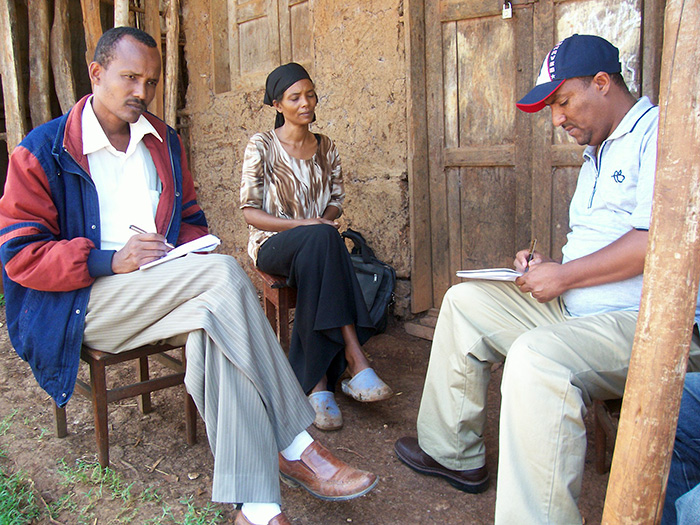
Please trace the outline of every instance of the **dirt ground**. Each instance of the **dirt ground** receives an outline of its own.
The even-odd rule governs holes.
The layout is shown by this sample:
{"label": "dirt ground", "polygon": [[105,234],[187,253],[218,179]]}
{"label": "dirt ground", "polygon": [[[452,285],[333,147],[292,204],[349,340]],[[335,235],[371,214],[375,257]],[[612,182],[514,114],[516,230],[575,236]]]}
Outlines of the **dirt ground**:
{"label": "dirt ground", "polygon": [[[84,484],[66,484],[61,465],[73,466],[78,458],[92,463],[96,460],[92,411],[88,401],[76,394],[67,406],[69,436],[63,439],[56,438],[53,429],[53,409],[47,395],[37,386],[29,368],[13,351],[3,324],[0,334],[0,366],[4,380],[0,385],[0,421],[7,423],[0,430],[0,449],[5,455],[0,461],[0,467],[12,471],[22,470],[30,481],[41,505],[51,506],[74,496],[79,505],[62,505],[42,523],[89,523],[93,525],[113,523],[204,523],[208,521],[187,521],[188,504],[201,508],[209,503],[213,463],[202,421],[198,419],[198,443],[192,447],[186,445],[182,409],[182,386],[153,394],[154,411],[146,416],[139,412],[134,399],[109,406],[111,466],[131,488],[132,494],[157,493],[161,500],[155,503],[145,503],[143,498],[125,503],[106,490],[97,495]],[[344,429],[325,434],[312,427],[311,433],[339,456],[357,466],[377,473],[381,480],[370,494],[350,502],[330,503],[318,500],[301,490],[282,486],[283,507],[294,524],[403,524],[407,523],[476,524],[493,523],[498,447],[497,437],[500,369],[495,372],[491,387],[487,435],[487,465],[492,477],[490,488],[482,495],[470,495],[457,491],[444,481],[416,474],[398,461],[393,452],[393,442],[402,435],[415,434],[415,423],[430,347],[429,342],[407,335],[399,323],[392,323],[387,333],[374,337],[365,347],[375,367],[397,394],[383,403],[362,405],[339,394],[338,399],[345,421]],[[581,508],[587,524],[600,523],[608,475],[598,475],[593,468],[592,447],[588,447]],[[220,523],[232,523],[236,512],[232,505],[216,505],[222,513]],[[588,415],[589,440],[592,426]]]}

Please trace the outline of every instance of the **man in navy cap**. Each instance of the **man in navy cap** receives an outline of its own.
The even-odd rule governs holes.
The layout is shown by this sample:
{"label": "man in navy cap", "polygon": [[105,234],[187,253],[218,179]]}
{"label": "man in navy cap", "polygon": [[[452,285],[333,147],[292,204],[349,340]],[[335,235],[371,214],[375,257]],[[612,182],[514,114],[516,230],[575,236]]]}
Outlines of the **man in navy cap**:
{"label": "man in navy cap", "polygon": [[[528,250],[517,252],[513,266],[523,274],[514,282],[471,281],[452,287],[445,296],[437,324],[417,424],[418,438],[406,437],[397,440],[395,450],[400,460],[420,473],[442,477],[461,490],[476,493],[487,489],[484,437],[486,393],[492,365],[506,360],[502,381],[496,523],[571,524],[583,522],[578,507],[586,447],[585,408],[595,399],[619,398],[623,394],[639,306],[651,210],[657,150],[658,110],[645,96],[636,101],[622,79],[618,49],[598,36],[574,35],[557,44],[546,57],[535,87],[516,104],[519,109],[532,113],[550,106],[553,126],[562,127],[578,144],[587,145],[576,190],[570,205],[570,229],[561,262],[536,252],[528,263]],[[700,346],[694,341],[691,350],[691,362],[700,358]]]}

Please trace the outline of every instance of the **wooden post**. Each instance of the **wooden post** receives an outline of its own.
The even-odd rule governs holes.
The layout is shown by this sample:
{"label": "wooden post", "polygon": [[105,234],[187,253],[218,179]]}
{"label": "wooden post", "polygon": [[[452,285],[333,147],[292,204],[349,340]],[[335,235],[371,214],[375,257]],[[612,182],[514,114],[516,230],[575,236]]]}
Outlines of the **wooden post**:
{"label": "wooden post", "polygon": [[29,34],[29,104],[32,126],[36,127],[52,119],[50,106],[49,93],[50,80],[49,71],[49,41],[50,37],[49,16],[49,6],[47,0],[36,0],[28,2]]}
{"label": "wooden post", "polygon": [[22,83],[16,45],[16,17],[14,0],[0,0],[0,47],[4,50],[0,55],[2,63],[2,79],[6,127],[6,137],[8,152],[11,152],[26,134],[25,109],[25,102],[21,95],[24,91]]}
{"label": "wooden post", "polygon": [[697,37],[697,21],[700,16],[700,0],[668,0],[666,11],[660,90],[660,114],[657,168],[650,239],[647,254],[642,298],[603,517],[605,524],[658,523],[661,515],[691,337],[700,271],[700,230],[698,223],[700,208],[700,102],[696,95],[700,90],[700,73],[695,62],[700,53],[700,41]]}
{"label": "wooden post", "polygon": [[643,0],[642,29],[642,39],[643,43],[642,58],[641,94],[649,97],[655,105],[659,100],[659,74],[661,67],[661,52],[663,41],[663,29],[665,0]]}
{"label": "wooden post", "polygon": [[66,113],[76,102],[76,93],[74,80],[72,72],[72,56],[68,23],[68,0],[54,0],[54,20],[50,37],[50,47],[51,63],[54,79],[55,89],[62,113]]}
{"label": "wooden post", "polygon": [[179,69],[179,0],[169,0],[167,10],[166,58],[165,87],[165,120],[167,124],[176,129],[177,119],[178,85]]}
{"label": "wooden post", "polygon": [[81,4],[86,45],[86,64],[89,65],[93,58],[96,45],[103,32],[102,29],[100,15],[100,0],[81,0]]}
{"label": "wooden post", "polygon": [[[161,31],[159,5],[159,0],[145,0],[144,30],[155,39],[160,56],[162,57]],[[163,77],[163,71],[161,68],[161,75],[160,80],[156,89],[156,94],[148,109],[154,114],[161,118],[163,118]]]}
{"label": "wooden post", "polygon": [[114,0],[114,27],[129,26],[129,0]]}

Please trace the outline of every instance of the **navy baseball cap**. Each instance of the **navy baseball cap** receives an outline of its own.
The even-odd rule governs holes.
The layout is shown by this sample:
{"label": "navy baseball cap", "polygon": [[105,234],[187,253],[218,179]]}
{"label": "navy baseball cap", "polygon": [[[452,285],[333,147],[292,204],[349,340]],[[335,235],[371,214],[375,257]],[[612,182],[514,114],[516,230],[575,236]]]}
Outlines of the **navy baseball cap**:
{"label": "navy baseball cap", "polygon": [[621,73],[621,65],[619,61],[619,50],[605,39],[594,35],[583,35],[575,34],[558,43],[548,54],[543,63],[534,88],[515,104],[520,110],[530,113],[539,111],[545,107],[544,100],[556,91],[567,79],[586,76],[595,76],[598,72],[613,73]]}

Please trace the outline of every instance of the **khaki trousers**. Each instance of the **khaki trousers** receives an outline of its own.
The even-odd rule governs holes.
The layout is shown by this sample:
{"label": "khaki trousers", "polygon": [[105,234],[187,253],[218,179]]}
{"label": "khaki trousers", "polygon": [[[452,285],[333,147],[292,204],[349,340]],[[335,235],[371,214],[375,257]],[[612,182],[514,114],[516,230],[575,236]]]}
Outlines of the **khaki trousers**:
{"label": "khaki trousers", "polygon": [[187,366],[185,384],[203,418],[214,459],[212,500],[222,502],[280,502],[277,453],[288,446],[295,437],[313,422],[314,413],[299,385],[260,306],[257,294],[249,279],[233,258],[223,255],[190,255],[143,271],[98,278],[92,288],[85,325],[84,344],[107,352],[119,352],[149,343],[186,335]]}
{"label": "khaki trousers", "polygon": [[[623,394],[638,312],[622,311],[577,318],[569,317],[559,299],[540,304],[511,283],[475,281],[453,286],[445,295],[437,323],[417,425],[420,447],[442,464],[453,470],[473,469],[485,465],[484,428],[486,417],[486,393],[492,365],[506,360],[502,379],[496,511],[496,524],[582,524],[577,502],[580,494],[586,447],[585,413],[592,399],[618,398]],[[700,349],[694,341],[690,356],[698,356]]]}

